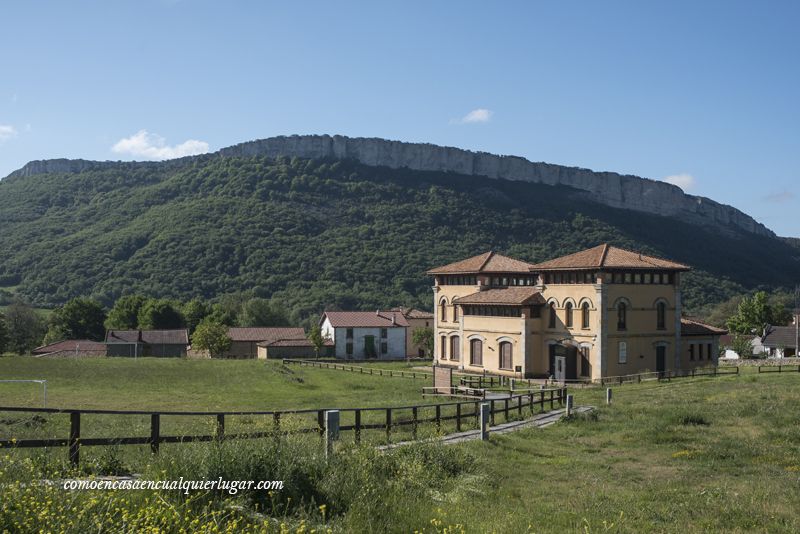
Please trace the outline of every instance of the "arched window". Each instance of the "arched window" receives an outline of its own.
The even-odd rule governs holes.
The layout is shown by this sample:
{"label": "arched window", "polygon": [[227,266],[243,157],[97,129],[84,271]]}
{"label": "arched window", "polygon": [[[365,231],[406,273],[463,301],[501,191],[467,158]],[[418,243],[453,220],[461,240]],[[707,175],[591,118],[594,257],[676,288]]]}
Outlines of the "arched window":
{"label": "arched window", "polygon": [[477,366],[482,366],[482,341],[479,339],[471,339],[470,342],[470,364]]}
{"label": "arched window", "polygon": [[656,307],[657,311],[657,329],[661,330],[665,329],[665,324],[666,304],[663,302],[658,302]]}
{"label": "arched window", "polygon": [[623,302],[619,302],[617,308],[618,322],[617,326],[618,330],[626,330],[627,316],[627,305]]}
{"label": "arched window", "polygon": [[565,312],[566,316],[565,318],[566,326],[570,329],[573,325],[573,305],[571,302],[567,302],[566,306],[565,307]]}
{"label": "arched window", "polygon": [[509,370],[513,369],[513,352],[512,343],[506,341],[500,343],[500,360],[499,365],[500,369],[504,369]]}
{"label": "arched window", "polygon": [[453,322],[458,322],[458,308],[457,304],[453,303]]}
{"label": "arched window", "polygon": [[549,306],[549,323],[548,327],[552,329],[556,328],[557,316],[555,306],[555,304],[551,302]]}
{"label": "arched window", "polygon": [[440,359],[446,359],[447,347],[447,338],[443,336],[442,338],[441,336],[440,355]]}
{"label": "arched window", "polygon": [[582,306],[582,328],[587,329],[590,327],[590,317],[589,306],[588,302],[584,302]]}
{"label": "arched window", "polygon": [[440,319],[443,323],[447,321],[447,303],[446,299],[442,299],[440,302]]}
{"label": "arched window", "polygon": [[452,336],[450,339],[450,359],[454,361],[460,361],[460,340],[459,336]]}

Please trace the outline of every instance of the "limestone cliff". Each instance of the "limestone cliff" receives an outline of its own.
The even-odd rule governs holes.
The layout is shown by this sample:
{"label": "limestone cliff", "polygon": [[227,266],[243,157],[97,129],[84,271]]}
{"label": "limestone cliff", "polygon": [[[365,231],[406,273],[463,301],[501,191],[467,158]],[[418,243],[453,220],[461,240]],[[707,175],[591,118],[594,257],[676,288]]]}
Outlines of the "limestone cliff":
{"label": "limestone cliff", "polygon": [[[376,138],[351,138],[343,136],[314,135],[275,137],[243,143],[222,149],[215,154],[222,157],[250,156],[351,159],[367,165],[427,171],[438,171],[485,176],[489,178],[527,181],[551,185],[563,185],[585,192],[586,198],[612,207],[647,212],[677,218],[698,224],[715,226],[723,230],[742,230],[760,235],[775,236],[773,232],[741,211],[707,198],[685,194],[679,187],[660,181],[609,172],[595,172],[587,169],[532,162],[520,157],[497,155],[429,144],[392,141]],[[79,160],[57,159],[31,162],[9,176],[28,176],[44,173],[70,173],[121,165],[160,165],[152,162],[142,163],[98,162]],[[169,164],[180,163],[174,159]]]}
{"label": "limestone cliff", "polygon": [[274,157],[279,155],[312,158],[352,159],[368,165],[428,171],[441,171],[503,179],[535,182],[544,184],[569,186],[586,192],[588,198],[613,207],[647,212],[729,229],[733,227],[761,235],[775,236],[773,232],[744,213],[730,206],[724,205],[707,198],[685,194],[679,187],[664,182],[610,172],[595,172],[587,169],[532,162],[520,157],[497,155],[429,144],[392,141],[376,138],[351,138],[343,136],[313,135],[276,137],[239,144],[219,151],[222,156],[246,156],[259,155]]}

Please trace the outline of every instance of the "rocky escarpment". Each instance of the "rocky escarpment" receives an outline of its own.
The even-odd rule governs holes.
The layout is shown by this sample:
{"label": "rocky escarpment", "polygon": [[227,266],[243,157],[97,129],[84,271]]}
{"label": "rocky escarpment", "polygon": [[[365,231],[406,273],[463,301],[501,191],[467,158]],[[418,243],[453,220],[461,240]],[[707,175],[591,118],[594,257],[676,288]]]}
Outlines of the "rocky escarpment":
{"label": "rocky escarpment", "polygon": [[572,187],[586,192],[587,198],[613,207],[640,211],[678,218],[696,223],[716,226],[726,229],[737,228],[760,235],[775,236],[773,232],[741,211],[707,198],[685,194],[679,187],[664,182],[610,172],[595,172],[587,169],[532,162],[520,157],[497,155],[429,144],[392,141],[376,138],[351,138],[343,136],[306,135],[302,136],[281,136],[239,144],[219,151],[221,156],[294,156],[304,158],[323,158],[352,159],[368,165],[428,171],[441,171]]}
{"label": "rocky escarpment", "polygon": [[[517,180],[571,187],[584,192],[585,198],[613,207],[663,215],[702,225],[709,225],[728,231],[742,230],[763,236],[775,236],[773,232],[741,211],[707,198],[685,194],[679,187],[664,182],[633,176],[530,161],[517,156],[503,156],[429,144],[392,141],[376,138],[351,138],[343,136],[313,135],[275,137],[238,144],[218,151],[215,156],[228,157],[245,157],[249,156],[351,159],[367,165],[427,171],[441,171],[499,179]],[[206,155],[183,158],[166,162],[105,162],[59,159],[31,162],[8,177],[22,177],[45,173],[73,173],[113,166],[177,165],[194,158],[207,158],[215,155]]]}

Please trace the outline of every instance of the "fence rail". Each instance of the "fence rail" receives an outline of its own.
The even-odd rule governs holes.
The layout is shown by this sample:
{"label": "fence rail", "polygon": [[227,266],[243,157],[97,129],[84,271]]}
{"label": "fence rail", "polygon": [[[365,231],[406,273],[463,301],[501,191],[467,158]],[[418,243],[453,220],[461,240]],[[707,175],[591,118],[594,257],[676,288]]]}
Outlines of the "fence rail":
{"label": "fence rail", "polygon": [[[274,411],[185,412],[167,411],[130,411],[89,409],[85,410],[48,408],[0,407],[0,412],[13,412],[59,414],[69,415],[70,425],[68,437],[47,439],[0,439],[0,448],[19,448],[68,447],[69,460],[73,466],[79,466],[81,446],[140,445],[150,445],[152,453],[158,453],[160,444],[219,441],[225,439],[250,439],[307,433],[325,435],[324,421],[326,409],[309,409]],[[391,442],[393,430],[403,427],[411,427],[412,439],[416,439],[418,427],[424,424],[434,423],[438,432],[443,422],[455,420],[456,431],[461,431],[464,422],[478,421],[480,402],[490,402],[492,423],[497,414],[503,414],[507,421],[514,411],[521,417],[525,408],[532,414],[537,405],[543,412],[547,403],[552,409],[565,403],[567,394],[566,387],[526,393],[488,401],[476,400],[389,407],[335,408],[342,414],[352,414],[353,424],[339,426],[341,432],[353,431],[355,442],[360,442],[364,431],[378,430],[383,432],[387,444]],[[98,438],[81,436],[82,415],[93,415],[97,414],[129,416],[150,415],[150,435],[145,436]],[[197,435],[161,435],[161,416],[202,416],[216,418],[215,434]],[[272,430],[256,432],[225,433],[226,418],[233,416],[272,416]],[[282,417],[315,413],[317,422],[314,426],[287,430],[281,428]],[[363,421],[365,414],[377,414],[382,412],[379,423]],[[422,410],[432,412],[432,416],[424,417]],[[453,411],[451,415],[445,414],[445,410]]]}
{"label": "fence rail", "polygon": [[335,363],[336,362],[327,362],[311,360],[287,359],[283,359],[283,364],[296,364],[302,366],[339,370],[362,374],[378,376],[396,377],[432,380],[433,373],[422,371],[408,371],[365,367]]}
{"label": "fence rail", "polygon": [[739,375],[739,367],[713,367],[707,368],[680,370],[672,370],[660,372],[653,372],[625,375],[604,377],[599,379],[598,383],[602,386],[611,384],[638,383],[649,380],[664,380],[669,381],[673,379],[706,376]]}
{"label": "fence rail", "polygon": [[787,365],[780,364],[776,365],[767,365],[763,366],[758,364],[758,373],[767,373],[774,372],[781,373],[783,368],[787,368],[787,372],[800,372],[800,365]]}

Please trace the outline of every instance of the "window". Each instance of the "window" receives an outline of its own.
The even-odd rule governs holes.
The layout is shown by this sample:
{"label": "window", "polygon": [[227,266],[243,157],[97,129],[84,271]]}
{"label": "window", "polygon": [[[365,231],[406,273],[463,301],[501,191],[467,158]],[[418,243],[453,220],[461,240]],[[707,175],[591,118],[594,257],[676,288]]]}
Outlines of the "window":
{"label": "window", "polygon": [[453,322],[458,322],[458,306],[455,304],[453,304]]}
{"label": "window", "polygon": [[626,330],[627,316],[627,305],[623,302],[619,302],[617,308],[618,319],[617,330]]}
{"label": "window", "polygon": [[703,346],[702,344],[698,344],[698,360],[703,360]]}
{"label": "window", "polygon": [[694,352],[694,344],[690,344],[689,347],[689,359],[690,361],[694,361],[695,357]]}
{"label": "window", "polygon": [[350,340],[354,339],[353,338],[353,329],[351,328],[347,328],[346,331],[346,338]]}
{"label": "window", "polygon": [[657,309],[657,329],[661,330],[665,330],[665,320],[666,304],[663,302],[658,302],[656,307]]}
{"label": "window", "polygon": [[643,280],[645,284],[651,284],[652,282],[652,277],[651,273],[646,273],[642,276],[644,277]]}
{"label": "window", "polygon": [[626,342],[622,341],[623,342],[619,342],[618,349],[618,361],[621,365],[627,363],[627,346]]}
{"label": "window", "polygon": [[386,342],[381,342],[381,353],[383,354],[387,354],[388,350],[388,343]]}
{"label": "window", "polygon": [[619,284],[623,283],[623,274],[621,273],[614,273],[613,278],[613,283],[615,284]]}
{"label": "window", "polygon": [[540,318],[541,316],[541,311],[542,307],[540,306],[532,306],[531,309],[531,314],[532,318]]}
{"label": "window", "polygon": [[632,273],[624,273],[624,283],[627,284],[631,284],[632,282]]}
{"label": "window", "polygon": [[573,304],[570,302],[568,302],[565,307],[566,321],[566,326],[570,329],[573,325]]}
{"label": "window", "polygon": [[346,343],[346,353],[348,356],[352,356],[353,354],[353,343],[349,341],[349,342]]}
{"label": "window", "polygon": [[590,323],[589,306],[588,302],[584,302],[582,306],[582,328],[587,329],[590,327]]}
{"label": "window", "polygon": [[555,305],[554,303],[550,303],[549,308],[549,323],[548,327],[552,329],[556,327],[557,316],[556,312]]}
{"label": "window", "polygon": [[653,274],[653,283],[656,284],[660,284],[661,282],[661,275],[660,273],[657,273]]}
{"label": "window", "polygon": [[386,339],[387,337],[387,332],[388,334],[387,328],[381,328],[381,339]]}
{"label": "window", "polygon": [[500,360],[499,365],[500,369],[504,369],[511,370],[513,367],[513,361],[512,344],[509,342],[500,342]]}
{"label": "window", "polygon": [[446,300],[443,299],[440,303],[440,319],[443,323],[447,321],[447,311]]}
{"label": "window", "polygon": [[482,341],[479,339],[474,339],[470,341],[470,364],[476,366],[482,366]]}
{"label": "window", "polygon": [[450,338],[451,350],[451,360],[458,361],[460,360],[460,339],[457,335]]}
{"label": "window", "polygon": [[440,359],[446,359],[447,347],[447,338],[445,337],[441,337],[440,352]]}
{"label": "window", "polygon": [[707,358],[710,360],[712,360],[712,344],[707,344]]}

